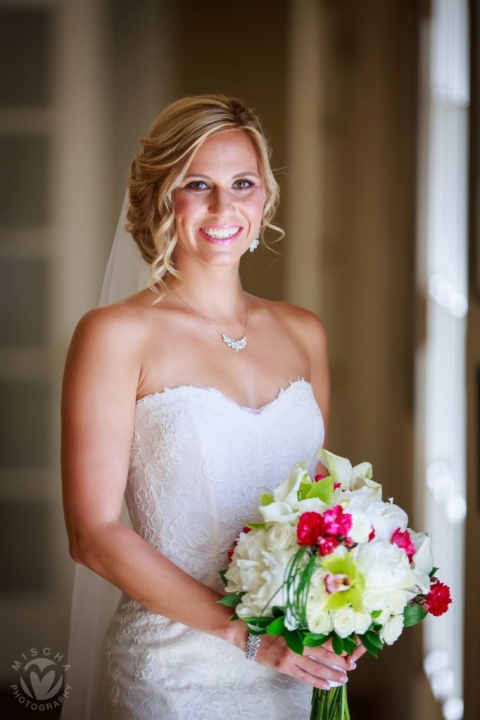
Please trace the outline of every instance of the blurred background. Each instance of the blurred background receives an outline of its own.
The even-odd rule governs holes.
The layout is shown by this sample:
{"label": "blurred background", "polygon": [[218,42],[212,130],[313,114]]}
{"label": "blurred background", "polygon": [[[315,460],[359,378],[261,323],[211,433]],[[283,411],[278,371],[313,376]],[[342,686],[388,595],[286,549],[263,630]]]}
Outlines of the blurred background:
{"label": "blurred background", "polygon": [[480,337],[480,215],[476,209],[480,191],[479,96],[479,11],[475,0],[307,0],[180,0],[0,0],[0,547],[0,691],[3,718],[31,718],[36,714],[13,697],[11,685],[19,680],[14,665],[34,649],[47,647],[66,658],[73,573],[62,516],[59,465],[59,400],[63,365],[71,334],[81,314],[98,303],[101,282],[125,189],[126,174],[140,137],[164,106],[180,96],[215,91],[239,97],[258,111],[272,146],[283,199],[277,222],[287,230],[277,256],[263,249],[247,259],[242,271],[245,289],[273,299],[286,299],[316,311],[325,322],[329,336],[332,390],[330,449],[357,462],[372,461],[375,477],[410,515],[412,527],[433,532],[436,563],[452,589],[453,607],[446,616],[407,632],[377,660],[367,656],[348,683],[353,720],[478,720],[480,663],[480,578],[476,543],[480,541],[479,491]]}

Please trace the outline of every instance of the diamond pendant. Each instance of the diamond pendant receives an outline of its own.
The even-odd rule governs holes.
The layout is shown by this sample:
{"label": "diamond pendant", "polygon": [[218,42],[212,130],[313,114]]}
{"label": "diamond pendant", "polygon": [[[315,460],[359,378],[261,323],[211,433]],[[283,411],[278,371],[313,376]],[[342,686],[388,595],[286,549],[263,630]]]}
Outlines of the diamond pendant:
{"label": "diamond pendant", "polygon": [[238,352],[245,348],[247,343],[245,334],[241,339],[237,340],[232,339],[227,334],[222,334],[222,339],[226,344],[237,352]]}

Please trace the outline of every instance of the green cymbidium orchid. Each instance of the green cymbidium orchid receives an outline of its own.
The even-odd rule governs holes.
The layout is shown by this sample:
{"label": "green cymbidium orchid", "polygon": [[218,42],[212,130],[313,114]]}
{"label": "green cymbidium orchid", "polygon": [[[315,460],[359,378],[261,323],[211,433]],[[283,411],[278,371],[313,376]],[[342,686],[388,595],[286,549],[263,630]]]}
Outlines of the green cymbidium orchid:
{"label": "green cymbidium orchid", "polygon": [[348,605],[352,607],[355,612],[363,612],[362,597],[362,593],[365,586],[364,579],[350,553],[347,553],[344,557],[336,555],[330,555],[322,559],[321,566],[328,574],[325,580],[326,587],[329,597],[324,607],[325,611],[336,611]]}

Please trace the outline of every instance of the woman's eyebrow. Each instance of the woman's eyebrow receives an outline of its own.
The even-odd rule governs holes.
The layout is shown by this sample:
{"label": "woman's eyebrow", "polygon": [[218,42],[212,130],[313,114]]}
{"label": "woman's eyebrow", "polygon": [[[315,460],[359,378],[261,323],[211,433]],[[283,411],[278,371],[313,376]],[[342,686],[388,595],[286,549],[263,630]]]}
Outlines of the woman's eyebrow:
{"label": "woman's eyebrow", "polygon": [[[238,173],[232,176],[234,180],[235,179],[241,178],[249,175],[258,178],[260,178],[259,174],[254,171],[248,170],[247,171]],[[210,176],[200,173],[187,173],[184,179],[195,177],[195,178],[210,179]]]}

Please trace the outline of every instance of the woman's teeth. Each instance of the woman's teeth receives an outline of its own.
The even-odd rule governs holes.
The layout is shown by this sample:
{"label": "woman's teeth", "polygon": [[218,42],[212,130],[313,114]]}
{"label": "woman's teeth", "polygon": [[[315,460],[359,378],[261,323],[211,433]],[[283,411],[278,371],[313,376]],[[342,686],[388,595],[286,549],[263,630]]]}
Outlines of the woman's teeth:
{"label": "woman's teeth", "polygon": [[226,229],[208,228],[201,228],[202,232],[210,237],[217,239],[227,239],[234,236],[239,232],[240,228],[239,226]]}

